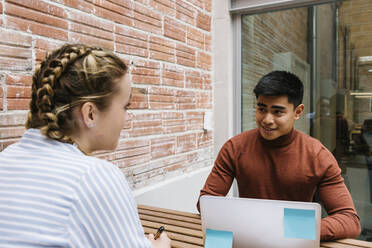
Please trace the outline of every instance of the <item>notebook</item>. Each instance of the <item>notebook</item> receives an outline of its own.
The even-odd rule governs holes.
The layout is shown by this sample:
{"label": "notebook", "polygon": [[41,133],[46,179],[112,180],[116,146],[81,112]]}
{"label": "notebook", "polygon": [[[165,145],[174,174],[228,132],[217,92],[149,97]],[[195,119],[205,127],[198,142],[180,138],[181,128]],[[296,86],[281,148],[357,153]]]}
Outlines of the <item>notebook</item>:
{"label": "notebook", "polygon": [[249,198],[220,197],[216,196],[202,196],[200,199],[200,207],[203,233],[206,234],[206,229],[213,230],[227,231],[233,233],[233,248],[246,248],[250,247],[257,248],[319,248],[320,244],[320,236],[321,206],[317,203],[255,199]]}

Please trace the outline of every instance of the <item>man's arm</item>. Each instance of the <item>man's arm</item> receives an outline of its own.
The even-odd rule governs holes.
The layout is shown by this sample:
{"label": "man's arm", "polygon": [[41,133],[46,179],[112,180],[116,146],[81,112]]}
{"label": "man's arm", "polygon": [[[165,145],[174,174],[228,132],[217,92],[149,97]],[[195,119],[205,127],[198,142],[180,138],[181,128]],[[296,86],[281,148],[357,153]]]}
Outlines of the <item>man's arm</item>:
{"label": "man's arm", "polygon": [[235,176],[234,153],[233,144],[229,139],[223,146],[220,151],[212,169],[212,170],[207,179],[204,186],[201,191],[197,204],[197,208],[200,213],[200,205],[199,200],[202,195],[206,195],[225,196],[228,192]]}
{"label": "man's arm", "polygon": [[356,211],[350,194],[341,175],[341,171],[335,159],[329,151],[324,148],[319,154],[319,162],[323,166],[327,166],[327,169],[322,180],[319,185],[319,196],[328,214],[329,215],[321,220],[321,240],[329,240],[345,238],[355,238],[359,235],[361,230],[359,217]]}

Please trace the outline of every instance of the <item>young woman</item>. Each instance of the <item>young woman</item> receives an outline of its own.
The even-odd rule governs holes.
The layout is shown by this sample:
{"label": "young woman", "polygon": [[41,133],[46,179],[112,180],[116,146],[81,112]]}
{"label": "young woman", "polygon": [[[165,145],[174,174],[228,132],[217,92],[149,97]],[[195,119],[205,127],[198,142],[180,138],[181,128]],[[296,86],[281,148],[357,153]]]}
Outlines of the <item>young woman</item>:
{"label": "young woman", "polygon": [[156,241],[152,235],[146,238],[138,216],[136,204],[129,187],[121,171],[111,163],[88,155],[97,150],[112,150],[116,148],[119,136],[127,118],[127,109],[130,100],[131,88],[126,65],[114,54],[99,48],[76,44],[63,46],[46,57],[37,67],[33,76],[32,95],[25,133],[19,142],[7,147],[0,155],[0,247],[157,247],[170,247],[170,240],[164,232]]}

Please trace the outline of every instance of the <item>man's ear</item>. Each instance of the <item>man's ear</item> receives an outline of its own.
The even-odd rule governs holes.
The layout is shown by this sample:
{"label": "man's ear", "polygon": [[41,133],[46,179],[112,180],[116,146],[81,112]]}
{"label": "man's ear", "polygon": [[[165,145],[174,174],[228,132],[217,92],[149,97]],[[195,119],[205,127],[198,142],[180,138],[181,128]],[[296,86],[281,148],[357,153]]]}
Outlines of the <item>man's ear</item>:
{"label": "man's ear", "polygon": [[84,127],[91,128],[95,126],[97,117],[97,108],[95,104],[91,102],[86,102],[82,104],[80,108],[82,119]]}
{"label": "man's ear", "polygon": [[303,113],[304,111],[304,104],[302,104],[298,105],[295,109],[295,120],[298,120]]}

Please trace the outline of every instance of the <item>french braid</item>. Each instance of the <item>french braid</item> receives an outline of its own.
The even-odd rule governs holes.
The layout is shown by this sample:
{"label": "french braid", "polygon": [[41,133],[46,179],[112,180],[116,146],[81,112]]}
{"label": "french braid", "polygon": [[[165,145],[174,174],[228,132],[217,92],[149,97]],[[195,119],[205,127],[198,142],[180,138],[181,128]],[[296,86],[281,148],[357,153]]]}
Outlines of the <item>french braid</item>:
{"label": "french braid", "polygon": [[75,122],[72,116],[72,108],[86,101],[94,101],[99,108],[103,108],[107,101],[107,97],[114,91],[115,87],[114,81],[125,74],[127,68],[121,60],[111,53],[102,49],[79,44],[71,45],[67,44],[49,54],[46,57],[36,68],[33,76],[32,97],[30,104],[30,109],[26,123],[26,128],[40,128],[43,134],[50,138],[64,142],[71,143],[73,142],[68,135],[76,126]]}

